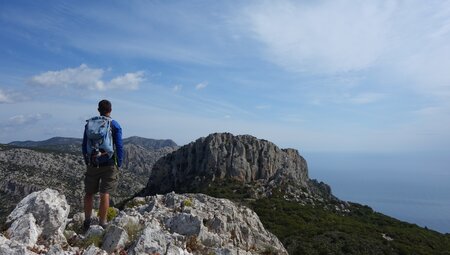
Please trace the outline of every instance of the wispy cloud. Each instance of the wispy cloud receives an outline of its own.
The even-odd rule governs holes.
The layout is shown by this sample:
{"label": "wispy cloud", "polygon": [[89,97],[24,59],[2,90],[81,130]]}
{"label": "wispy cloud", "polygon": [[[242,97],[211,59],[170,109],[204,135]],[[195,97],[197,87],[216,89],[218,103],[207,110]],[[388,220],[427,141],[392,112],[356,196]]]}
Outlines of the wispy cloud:
{"label": "wispy cloud", "polygon": [[175,93],[177,93],[181,91],[183,86],[181,85],[175,85],[174,87],[173,85],[172,91]]}
{"label": "wispy cloud", "polygon": [[207,87],[208,86],[208,82],[205,81],[205,82],[198,83],[195,87],[196,90],[201,90]]}
{"label": "wispy cloud", "polygon": [[343,74],[344,76],[369,72],[379,77],[384,77],[397,86],[404,86],[410,89],[417,89],[421,93],[431,94],[438,97],[450,98],[450,73],[447,68],[450,64],[450,2],[446,1],[350,1],[346,0],[326,1],[259,1],[248,6],[238,18],[245,23],[243,36],[248,35],[261,45],[260,49],[268,61],[274,63],[286,70],[298,73],[328,75]]}
{"label": "wispy cloud", "polygon": [[13,102],[11,96],[5,92],[0,89],[0,104],[8,103],[12,103]]}
{"label": "wispy cloud", "polygon": [[271,105],[266,104],[263,104],[259,105],[255,106],[255,107],[257,110],[261,110],[270,109],[271,107]]}
{"label": "wispy cloud", "polygon": [[348,99],[349,102],[355,104],[367,104],[374,103],[384,98],[385,96],[384,94],[380,93],[362,93],[355,96],[349,96]]}
{"label": "wispy cloud", "polygon": [[248,8],[245,13],[250,30],[255,38],[264,44],[268,59],[290,70],[301,72],[328,73],[352,71],[366,68],[372,65],[384,52],[389,34],[386,29],[395,6],[391,4],[345,1],[333,1],[308,2],[300,1],[271,1],[261,2]]}
{"label": "wispy cloud", "polygon": [[387,95],[382,93],[368,92],[353,93],[345,92],[335,92],[327,95],[323,95],[313,96],[310,102],[313,105],[339,104],[365,105],[379,102],[387,97]]}
{"label": "wispy cloud", "polygon": [[32,124],[45,118],[50,118],[51,116],[50,114],[42,113],[44,114],[38,113],[37,114],[25,115],[17,115],[9,118],[7,122],[6,121],[6,126],[10,127],[27,125],[28,124]]}
{"label": "wispy cloud", "polygon": [[77,88],[93,90],[119,89],[132,90],[137,90],[144,79],[144,72],[141,71],[133,73],[128,73],[114,78],[108,82],[102,80],[105,70],[93,68],[89,68],[86,64],[83,64],[75,68],[69,68],[57,71],[48,71],[32,77],[29,81],[30,84],[49,88],[50,87]]}

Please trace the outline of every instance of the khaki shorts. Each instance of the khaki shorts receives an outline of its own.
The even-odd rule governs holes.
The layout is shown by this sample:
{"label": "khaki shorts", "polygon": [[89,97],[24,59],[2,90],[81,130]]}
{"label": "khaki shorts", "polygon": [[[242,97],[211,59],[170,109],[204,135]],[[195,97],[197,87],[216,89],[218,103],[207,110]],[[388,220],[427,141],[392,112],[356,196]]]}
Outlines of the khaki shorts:
{"label": "khaki shorts", "polygon": [[85,183],[85,192],[93,194],[98,192],[103,193],[108,193],[110,194],[114,192],[117,186],[119,174],[118,168],[115,165],[111,166],[105,166],[99,167],[87,166],[87,170],[85,174],[84,185]]}

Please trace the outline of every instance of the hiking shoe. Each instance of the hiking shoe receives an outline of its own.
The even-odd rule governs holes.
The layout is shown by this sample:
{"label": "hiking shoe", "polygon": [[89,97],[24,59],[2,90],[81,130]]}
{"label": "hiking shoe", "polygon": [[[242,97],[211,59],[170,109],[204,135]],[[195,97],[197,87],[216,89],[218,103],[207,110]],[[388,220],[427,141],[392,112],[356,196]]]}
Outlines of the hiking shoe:
{"label": "hiking shoe", "polygon": [[90,219],[85,219],[83,223],[83,227],[84,231],[87,231],[90,227],[91,223],[91,219],[89,218]]}
{"label": "hiking shoe", "polygon": [[109,225],[108,223],[100,223],[99,226],[101,226],[105,231],[106,229]]}

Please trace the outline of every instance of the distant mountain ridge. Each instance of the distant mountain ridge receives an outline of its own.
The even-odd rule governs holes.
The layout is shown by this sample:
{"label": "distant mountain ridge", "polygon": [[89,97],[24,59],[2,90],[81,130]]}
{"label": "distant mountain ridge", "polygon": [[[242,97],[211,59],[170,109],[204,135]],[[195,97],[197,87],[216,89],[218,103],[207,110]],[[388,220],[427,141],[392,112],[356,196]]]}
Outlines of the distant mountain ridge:
{"label": "distant mountain ridge", "polygon": [[[69,148],[78,148],[78,150],[81,150],[82,138],[58,137],[53,137],[47,140],[37,141],[33,141],[29,140],[25,141],[14,141],[7,144],[7,145],[19,147],[30,148],[34,148],[53,149],[57,150]],[[145,138],[137,136],[132,136],[124,139],[123,140],[124,145],[131,144],[137,145],[147,149],[160,149],[166,147],[177,147],[177,144],[173,140],[169,139],[155,139]]]}
{"label": "distant mountain ridge", "polygon": [[37,141],[28,140],[24,141],[14,141],[7,144],[8,145],[20,147],[30,147],[28,148],[38,147],[57,146],[61,145],[78,144],[81,146],[82,142],[82,139],[78,138],[60,137],[53,137],[47,140]]}

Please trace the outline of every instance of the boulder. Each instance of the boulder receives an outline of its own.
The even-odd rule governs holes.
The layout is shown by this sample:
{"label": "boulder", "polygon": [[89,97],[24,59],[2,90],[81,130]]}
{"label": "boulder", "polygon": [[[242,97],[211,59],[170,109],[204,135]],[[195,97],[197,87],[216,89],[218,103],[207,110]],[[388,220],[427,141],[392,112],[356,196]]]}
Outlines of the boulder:
{"label": "boulder", "polygon": [[195,235],[197,236],[200,232],[201,224],[202,224],[199,218],[198,217],[188,213],[180,213],[171,218],[170,217],[164,225],[168,226],[171,232],[175,232],[182,235],[188,236]]}
{"label": "boulder", "polygon": [[157,253],[162,254],[166,254],[168,244],[172,241],[171,235],[168,233],[160,229],[159,226],[154,227],[150,225],[144,229],[142,234],[139,237],[134,243],[134,244],[129,251],[129,255],[138,254],[155,254]]}
{"label": "boulder", "polygon": [[10,240],[16,241],[23,244],[27,246],[32,246],[36,244],[38,237],[41,233],[41,229],[36,225],[36,221],[32,213],[28,213],[23,216],[12,223],[10,228],[7,231]]}
{"label": "boulder", "polygon": [[24,198],[16,207],[7,218],[6,224],[12,226],[17,220],[24,222],[23,217],[31,217],[26,215],[31,215],[35,218],[35,223],[41,230],[39,238],[43,240],[45,244],[62,243],[66,242],[63,232],[67,223],[67,217],[69,213],[70,207],[67,202],[64,195],[58,193],[58,191],[50,189],[44,189],[46,190],[34,192]]}
{"label": "boulder", "polygon": [[102,238],[104,235],[105,231],[101,226],[97,225],[91,225],[85,235],[85,238],[86,240],[94,238],[102,239]]}
{"label": "boulder", "polygon": [[103,239],[102,249],[110,253],[117,249],[125,247],[126,244],[128,240],[128,235],[126,231],[121,227],[113,225],[112,225],[107,228],[107,229],[106,233]]}

